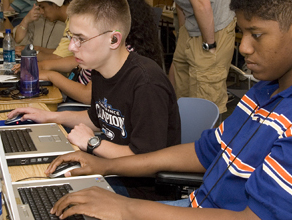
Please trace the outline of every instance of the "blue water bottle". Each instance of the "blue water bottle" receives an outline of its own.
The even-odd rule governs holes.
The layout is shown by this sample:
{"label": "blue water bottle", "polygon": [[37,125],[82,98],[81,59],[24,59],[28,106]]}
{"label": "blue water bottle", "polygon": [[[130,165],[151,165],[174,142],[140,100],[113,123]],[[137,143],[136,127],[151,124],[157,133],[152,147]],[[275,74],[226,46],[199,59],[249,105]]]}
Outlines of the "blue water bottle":
{"label": "blue water bottle", "polygon": [[12,67],[16,64],[15,59],[15,43],[14,38],[13,38],[11,33],[11,29],[6,29],[6,33],[4,38],[3,41],[3,56],[4,60],[3,65],[4,69],[9,69],[10,71]]}
{"label": "blue water bottle", "polygon": [[25,46],[24,50],[22,50],[21,55],[21,62],[20,83],[20,92],[23,96],[27,97],[31,97],[36,96],[39,94],[39,72],[37,60],[37,55],[35,50],[34,49],[32,44],[29,44]]}

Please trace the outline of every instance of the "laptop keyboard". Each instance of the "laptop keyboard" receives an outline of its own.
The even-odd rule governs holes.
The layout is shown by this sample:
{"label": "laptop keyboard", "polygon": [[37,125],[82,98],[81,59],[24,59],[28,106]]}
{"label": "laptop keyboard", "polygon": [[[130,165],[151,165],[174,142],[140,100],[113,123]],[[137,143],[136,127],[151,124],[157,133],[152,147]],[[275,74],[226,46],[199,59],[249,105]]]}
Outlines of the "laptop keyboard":
{"label": "laptop keyboard", "polygon": [[31,133],[31,129],[15,129],[13,130],[2,130],[1,133],[2,140],[5,152],[6,153],[19,152],[36,151],[36,148],[29,134],[30,131]]}
{"label": "laptop keyboard", "polygon": [[[64,184],[62,185],[52,185],[48,186],[32,187],[18,188],[18,191],[22,200],[22,202],[29,205],[33,214],[35,219],[38,220],[56,220],[60,219],[56,216],[49,213],[54,204],[63,196],[68,193],[73,188],[68,184]],[[76,215],[65,218],[68,220],[84,220],[84,217],[81,215]]]}

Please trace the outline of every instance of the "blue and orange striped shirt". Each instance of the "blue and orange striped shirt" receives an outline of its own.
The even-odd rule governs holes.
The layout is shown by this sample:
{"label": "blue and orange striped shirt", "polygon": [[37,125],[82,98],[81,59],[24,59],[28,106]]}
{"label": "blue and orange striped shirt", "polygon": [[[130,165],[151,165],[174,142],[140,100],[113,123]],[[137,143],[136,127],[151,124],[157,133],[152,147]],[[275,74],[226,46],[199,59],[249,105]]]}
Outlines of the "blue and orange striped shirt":
{"label": "blue and orange striped shirt", "polygon": [[[196,152],[201,163],[207,169],[204,179],[204,184],[196,191],[190,195],[192,206],[205,208],[209,207],[227,209],[237,211],[244,210],[247,206],[262,219],[292,219],[292,132],[291,128],[292,122],[292,87],[289,88],[271,98],[271,94],[278,88],[277,82],[259,82],[250,89],[247,93],[240,101],[232,114],[217,128],[204,131],[200,140],[196,141],[195,146]],[[206,199],[205,197],[214,185],[215,186]]]}

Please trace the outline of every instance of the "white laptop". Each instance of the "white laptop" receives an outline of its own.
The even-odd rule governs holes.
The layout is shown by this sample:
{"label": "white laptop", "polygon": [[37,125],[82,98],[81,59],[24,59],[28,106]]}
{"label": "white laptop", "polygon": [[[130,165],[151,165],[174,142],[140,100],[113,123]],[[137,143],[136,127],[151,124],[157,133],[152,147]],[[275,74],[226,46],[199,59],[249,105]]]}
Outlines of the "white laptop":
{"label": "white laptop", "polygon": [[49,163],[59,155],[60,155],[74,151],[73,147],[63,133],[59,126],[55,123],[47,123],[45,124],[33,124],[5,126],[0,126],[0,133],[2,137],[2,141],[5,151],[6,158],[9,166],[16,165],[27,165],[34,164]]}
{"label": "white laptop", "polygon": [[[40,180],[28,181],[16,182],[12,182],[11,179],[3,149],[2,143],[0,140],[0,176],[2,183],[4,200],[6,209],[9,215],[11,220],[24,220],[47,219],[60,219],[55,216],[51,216],[45,217],[46,213],[43,212],[41,216],[39,211],[43,210],[43,206],[46,200],[44,195],[43,197],[41,193],[40,203],[34,204],[29,204],[22,201],[26,200],[21,197],[20,193],[24,191],[30,191],[35,193],[36,191],[41,192],[46,191],[44,192],[52,197],[53,196],[50,190],[52,186],[55,190],[61,187],[61,190],[65,184],[65,188],[71,187],[69,193],[81,190],[93,186],[97,186],[114,192],[110,186],[106,181],[101,175],[95,175],[72,177]],[[79,215],[75,218],[78,219],[93,220],[94,218]],[[54,206],[49,204],[47,207],[48,211]],[[32,199],[31,202],[36,202],[38,199]]]}

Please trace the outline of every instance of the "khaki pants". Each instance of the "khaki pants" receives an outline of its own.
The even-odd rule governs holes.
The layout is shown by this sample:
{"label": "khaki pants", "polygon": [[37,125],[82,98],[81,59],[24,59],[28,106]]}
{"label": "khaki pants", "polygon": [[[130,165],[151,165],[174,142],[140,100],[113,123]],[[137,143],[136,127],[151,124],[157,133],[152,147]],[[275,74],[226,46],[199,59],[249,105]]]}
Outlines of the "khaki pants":
{"label": "khaki pants", "polygon": [[220,113],[227,111],[226,104],[228,99],[226,81],[234,51],[235,39],[235,31],[236,19],[234,19],[227,27],[215,33],[215,38],[217,45],[216,52],[215,54],[202,50],[202,37],[190,37],[185,27],[183,25],[179,31],[179,37],[173,59],[175,79],[176,83],[176,92],[177,98],[184,97],[194,97],[203,98],[212,101],[218,106]]}

